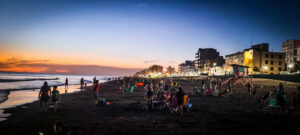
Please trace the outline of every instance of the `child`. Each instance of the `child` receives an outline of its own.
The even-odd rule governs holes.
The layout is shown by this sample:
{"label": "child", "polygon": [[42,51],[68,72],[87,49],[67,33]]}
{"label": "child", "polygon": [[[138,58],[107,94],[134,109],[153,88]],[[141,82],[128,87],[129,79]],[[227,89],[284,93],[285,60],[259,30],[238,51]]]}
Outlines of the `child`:
{"label": "child", "polygon": [[58,98],[59,100],[59,91],[57,90],[57,86],[55,86],[53,87],[52,96],[52,101],[54,104],[54,110],[56,113]]}

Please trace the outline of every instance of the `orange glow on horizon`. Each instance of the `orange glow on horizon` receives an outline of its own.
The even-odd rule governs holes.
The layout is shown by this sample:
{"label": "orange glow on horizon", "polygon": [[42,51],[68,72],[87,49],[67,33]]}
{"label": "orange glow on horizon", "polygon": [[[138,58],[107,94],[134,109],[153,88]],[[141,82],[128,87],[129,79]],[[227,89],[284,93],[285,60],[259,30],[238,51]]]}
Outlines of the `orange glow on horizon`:
{"label": "orange glow on horizon", "polygon": [[44,71],[47,71],[47,68],[45,67],[11,67],[9,68],[1,68],[0,71],[11,72],[25,72],[40,73]]}
{"label": "orange glow on horizon", "polygon": [[55,70],[56,72],[61,73],[65,73],[70,72],[68,70],[58,69],[60,70]]}

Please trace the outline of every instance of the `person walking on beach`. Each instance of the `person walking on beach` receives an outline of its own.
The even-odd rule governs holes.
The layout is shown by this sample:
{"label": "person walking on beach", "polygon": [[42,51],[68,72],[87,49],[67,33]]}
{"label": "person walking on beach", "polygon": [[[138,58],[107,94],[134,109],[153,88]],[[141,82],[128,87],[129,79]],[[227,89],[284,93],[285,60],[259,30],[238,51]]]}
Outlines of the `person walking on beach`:
{"label": "person walking on beach", "polygon": [[44,82],[44,85],[42,86],[38,96],[40,100],[40,104],[41,110],[47,111],[47,106],[49,98],[51,94],[51,90],[50,87],[49,87],[47,82]]}
{"label": "person walking on beach", "polygon": [[66,78],[65,83],[65,93],[67,93],[68,87],[68,78]]}
{"label": "person walking on beach", "polygon": [[54,105],[54,109],[55,113],[57,109],[57,105],[59,97],[59,91],[57,90],[57,86],[54,86],[52,92],[52,101]]}

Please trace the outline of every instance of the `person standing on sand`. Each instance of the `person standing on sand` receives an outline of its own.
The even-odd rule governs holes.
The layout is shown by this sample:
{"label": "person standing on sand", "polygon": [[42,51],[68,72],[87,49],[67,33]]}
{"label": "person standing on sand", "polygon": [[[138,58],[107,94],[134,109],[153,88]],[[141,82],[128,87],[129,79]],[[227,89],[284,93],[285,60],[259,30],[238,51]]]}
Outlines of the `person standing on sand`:
{"label": "person standing on sand", "polygon": [[249,95],[251,95],[252,91],[252,88],[250,83],[247,83],[247,86]]}
{"label": "person standing on sand", "polygon": [[177,104],[179,108],[180,112],[180,114],[183,114],[183,108],[184,104],[183,106],[184,100],[184,93],[181,87],[179,87],[179,90],[176,94],[177,100]]}
{"label": "person standing on sand", "polygon": [[[38,97],[40,100],[40,104],[41,110],[47,111],[47,106],[49,98],[51,94],[51,90],[50,87],[49,87],[47,82],[44,82],[44,85],[42,86],[40,91]],[[44,103],[44,108],[43,106]]]}
{"label": "person standing on sand", "polygon": [[59,98],[59,91],[57,90],[57,86],[54,86],[52,92],[52,101],[54,104],[54,109],[55,113],[57,109],[57,105]]}
{"label": "person standing on sand", "polygon": [[68,78],[66,78],[65,83],[65,93],[67,93],[68,87]]}
{"label": "person standing on sand", "polygon": [[101,91],[99,90],[100,88],[99,80],[96,80],[95,83],[94,91],[94,95],[96,99],[96,103],[97,105],[100,94],[99,92]]}
{"label": "person standing on sand", "polygon": [[278,102],[279,107],[279,111],[282,115],[284,113],[285,105],[285,93],[284,88],[282,83],[280,83],[279,86],[278,90],[276,94],[276,99]]}
{"label": "person standing on sand", "polygon": [[81,90],[83,89],[84,85],[84,79],[82,77],[80,81],[81,87],[80,86]]}
{"label": "person standing on sand", "polygon": [[96,84],[96,77],[94,77],[93,80],[93,86],[97,85]]}

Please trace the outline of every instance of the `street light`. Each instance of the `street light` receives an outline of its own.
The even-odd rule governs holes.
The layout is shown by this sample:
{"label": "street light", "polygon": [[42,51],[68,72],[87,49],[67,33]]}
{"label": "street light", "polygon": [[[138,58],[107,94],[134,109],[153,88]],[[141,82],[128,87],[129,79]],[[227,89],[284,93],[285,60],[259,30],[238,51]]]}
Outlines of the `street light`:
{"label": "street light", "polygon": [[264,66],[263,69],[266,70],[269,68],[266,66]]}
{"label": "street light", "polygon": [[290,73],[291,73],[294,65],[293,64],[289,64],[288,67],[290,69]]}

